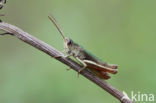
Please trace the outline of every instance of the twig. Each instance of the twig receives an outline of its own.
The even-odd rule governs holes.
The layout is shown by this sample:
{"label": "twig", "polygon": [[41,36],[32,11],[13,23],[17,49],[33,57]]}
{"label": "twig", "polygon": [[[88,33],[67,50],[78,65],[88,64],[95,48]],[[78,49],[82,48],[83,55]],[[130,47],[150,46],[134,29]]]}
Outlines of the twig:
{"label": "twig", "polygon": [[[70,67],[76,71],[79,71],[80,70],[82,66],[77,63],[71,59],[69,58],[59,57],[61,58],[55,58],[56,57],[61,56],[59,55],[63,55],[62,53],[49,45],[38,39],[17,27],[13,25],[7,23],[1,22],[0,25],[0,29],[15,36],[19,39],[25,42],[42,51],[54,58],[65,64]],[[91,72],[86,69],[82,71],[81,74],[82,75],[96,84],[102,88],[116,98],[123,103],[133,103],[128,97],[112,86],[102,79],[101,79],[95,75]]]}

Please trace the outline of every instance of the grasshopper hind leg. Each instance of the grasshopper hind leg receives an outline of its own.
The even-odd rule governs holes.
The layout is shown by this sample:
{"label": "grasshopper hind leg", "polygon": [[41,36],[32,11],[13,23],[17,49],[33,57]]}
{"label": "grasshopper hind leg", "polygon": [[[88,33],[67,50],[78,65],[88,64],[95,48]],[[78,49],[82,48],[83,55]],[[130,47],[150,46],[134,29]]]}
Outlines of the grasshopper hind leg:
{"label": "grasshopper hind leg", "polygon": [[119,67],[115,64],[111,64],[105,63],[103,65],[110,68],[115,69],[117,69]]}

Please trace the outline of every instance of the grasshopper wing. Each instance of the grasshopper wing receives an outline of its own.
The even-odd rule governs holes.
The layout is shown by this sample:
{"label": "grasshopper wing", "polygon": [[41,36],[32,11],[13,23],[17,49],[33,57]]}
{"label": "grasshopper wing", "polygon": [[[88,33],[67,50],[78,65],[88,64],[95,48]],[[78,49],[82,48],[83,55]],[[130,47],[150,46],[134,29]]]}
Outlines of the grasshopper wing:
{"label": "grasshopper wing", "polygon": [[116,74],[117,73],[117,69],[114,69],[107,67],[104,66],[95,62],[88,60],[83,60],[84,63],[88,65],[86,66],[90,69],[94,69],[98,71],[104,72],[108,72],[112,74]]}

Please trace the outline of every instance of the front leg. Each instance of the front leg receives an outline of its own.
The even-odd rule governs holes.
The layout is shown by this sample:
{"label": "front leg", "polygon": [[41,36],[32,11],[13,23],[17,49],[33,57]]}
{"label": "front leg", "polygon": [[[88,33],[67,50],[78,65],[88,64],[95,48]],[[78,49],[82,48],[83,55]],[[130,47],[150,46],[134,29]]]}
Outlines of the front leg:
{"label": "front leg", "polygon": [[68,55],[64,55],[54,56],[54,58],[62,58],[60,57],[67,58],[68,58],[73,55],[69,54],[66,54]]}
{"label": "front leg", "polygon": [[66,54],[64,55],[55,56],[54,58],[61,58],[61,57],[65,58],[69,58],[69,57],[74,55],[71,53],[67,53],[67,49],[64,49],[63,52],[63,54]]}

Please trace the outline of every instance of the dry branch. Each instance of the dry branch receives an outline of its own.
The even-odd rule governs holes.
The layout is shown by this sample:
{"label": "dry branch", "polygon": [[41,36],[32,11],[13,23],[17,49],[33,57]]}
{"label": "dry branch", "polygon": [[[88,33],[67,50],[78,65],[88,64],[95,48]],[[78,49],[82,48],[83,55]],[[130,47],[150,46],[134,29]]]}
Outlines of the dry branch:
{"label": "dry branch", "polygon": [[[17,27],[13,25],[7,23],[1,22],[0,23],[0,29],[6,32],[11,34],[21,40],[25,42],[26,43],[27,43],[40,50],[52,57],[58,60],[64,64],[65,64],[73,69],[73,70],[78,71],[81,69],[81,65],[80,65],[71,59],[70,58],[66,58],[60,57],[61,58],[56,58],[54,57],[57,57],[64,54],[62,54],[62,53],[51,46],[38,39]],[[95,75],[91,72],[86,69],[82,71],[81,74],[82,75],[88,79],[102,88],[116,98],[123,103],[134,103],[129,99],[128,98],[128,97],[118,90],[112,86],[102,79],[101,79]]]}

